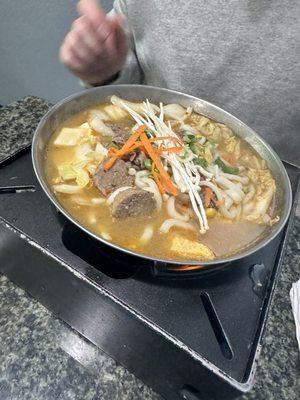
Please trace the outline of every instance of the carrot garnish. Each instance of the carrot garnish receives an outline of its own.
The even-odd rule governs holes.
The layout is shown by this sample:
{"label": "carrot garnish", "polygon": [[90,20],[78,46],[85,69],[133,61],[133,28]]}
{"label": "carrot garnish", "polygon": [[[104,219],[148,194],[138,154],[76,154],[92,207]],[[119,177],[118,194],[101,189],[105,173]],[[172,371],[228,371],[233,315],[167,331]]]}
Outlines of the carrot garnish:
{"label": "carrot garnish", "polygon": [[141,125],[129,138],[120,151],[122,152],[123,150],[124,152],[128,149],[133,145],[135,144],[137,140],[144,132],[146,128],[146,126],[145,125]]}
{"label": "carrot garnish", "polygon": [[[156,138],[151,138],[149,139],[145,132],[146,126],[142,124],[129,138],[120,150],[111,147],[108,152],[110,158],[104,165],[104,170],[107,171],[111,168],[118,159],[133,151],[138,148],[139,148],[151,158],[152,162],[152,175],[162,195],[165,191],[165,190],[174,195],[178,195],[178,190],[172,181],[169,175],[165,169],[160,158],[160,153],[165,152],[174,153],[182,151],[183,147],[182,142],[177,138],[172,136],[168,136]],[[152,143],[164,140],[172,140],[180,145],[168,148],[162,146],[153,148]]]}
{"label": "carrot garnish", "polygon": [[211,188],[207,187],[205,187],[204,196],[204,204],[207,209],[210,205],[212,199],[213,201],[214,194]]}
{"label": "carrot garnish", "polygon": [[177,195],[178,195],[178,190],[171,180],[169,174],[165,170],[156,149],[152,146],[150,141],[145,133],[141,133],[140,139],[148,155],[152,160],[160,175],[160,177],[164,186],[170,194]]}
{"label": "carrot garnish", "polygon": [[179,144],[179,147],[173,146],[175,147],[168,147],[160,146],[157,148],[157,152],[160,154],[164,152],[173,153],[177,153],[182,151],[184,147],[183,143],[179,138],[171,136],[165,136],[161,137],[149,138],[150,143],[157,142],[155,141],[169,140],[174,141]]}
{"label": "carrot garnish", "polygon": [[108,171],[114,164],[117,161],[118,157],[116,156],[111,157],[106,163],[105,163],[103,168],[104,168],[105,171]]}
{"label": "carrot garnish", "polygon": [[155,166],[153,162],[152,164],[151,171],[153,178],[156,183],[161,194],[164,194],[165,192],[165,191],[161,182],[159,179],[159,176],[155,169]]}
{"label": "carrot garnish", "polygon": [[217,207],[221,207],[224,203],[224,199],[219,199],[221,200],[217,200],[215,203]]}
{"label": "carrot garnish", "polygon": [[183,149],[183,147],[172,147],[166,148],[162,146],[161,146],[157,148],[157,152],[160,154],[165,152],[170,153],[178,153],[182,151]]}
{"label": "carrot garnish", "polygon": [[114,148],[113,147],[109,149],[108,154],[108,155],[112,157],[104,164],[104,170],[107,171],[112,167],[118,158],[120,158],[136,149],[136,148],[141,147],[141,143],[136,141],[144,131],[145,131],[146,127],[145,125],[141,125],[129,138],[127,141],[120,150],[118,150]]}

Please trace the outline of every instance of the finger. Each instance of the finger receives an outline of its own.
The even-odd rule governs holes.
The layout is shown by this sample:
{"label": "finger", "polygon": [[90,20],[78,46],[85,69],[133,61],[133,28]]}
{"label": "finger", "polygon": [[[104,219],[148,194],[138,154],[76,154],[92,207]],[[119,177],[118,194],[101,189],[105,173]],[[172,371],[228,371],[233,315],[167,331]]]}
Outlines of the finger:
{"label": "finger", "polygon": [[106,56],[105,57],[106,61],[110,62],[110,60],[114,60],[116,56],[115,34],[113,31],[106,39],[104,43],[103,41],[104,52]]}
{"label": "finger", "polygon": [[79,44],[83,46],[87,46],[92,52],[96,54],[100,54],[101,51],[103,46],[102,47],[101,41],[97,35],[90,22],[85,16],[83,16],[74,21],[74,22],[72,26],[72,30],[77,34]]}
{"label": "finger", "polygon": [[[73,30],[67,35],[66,40],[66,44],[67,50],[71,50],[70,51],[76,58],[81,60],[85,65],[89,65],[94,62],[96,58],[99,53],[98,52],[94,52],[89,46],[87,46],[83,39],[80,37],[78,32],[74,30]],[[101,50],[99,46],[98,47],[98,48],[101,53]]]}
{"label": "finger", "polygon": [[112,21],[121,28],[125,31],[126,31],[126,20],[124,15],[120,13],[116,13],[110,16],[110,20]]}
{"label": "finger", "polygon": [[72,71],[75,73],[81,73],[84,69],[84,65],[82,61],[75,56],[71,49],[63,45],[60,50],[59,57],[61,62],[65,65]]}
{"label": "finger", "polygon": [[91,23],[94,29],[95,29],[100,40],[104,42],[107,38],[112,32],[111,26],[109,21],[106,17],[106,14],[102,8],[96,0],[81,0],[78,4],[78,10],[79,14],[86,17]]}
{"label": "finger", "polygon": [[105,12],[100,5],[97,0],[80,0],[77,6],[78,11],[81,16],[85,16],[91,23],[92,24],[94,29],[97,30],[100,25],[104,22],[105,22],[106,17],[106,13]]}

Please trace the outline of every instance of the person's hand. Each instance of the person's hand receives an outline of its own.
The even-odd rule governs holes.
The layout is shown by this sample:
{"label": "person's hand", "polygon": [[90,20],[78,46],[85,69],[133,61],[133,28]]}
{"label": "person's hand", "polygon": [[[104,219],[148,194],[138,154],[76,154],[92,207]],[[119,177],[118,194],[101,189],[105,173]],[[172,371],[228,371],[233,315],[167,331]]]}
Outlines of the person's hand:
{"label": "person's hand", "polygon": [[67,66],[73,73],[81,79],[91,84],[100,84],[106,81],[120,70],[128,52],[128,42],[122,25],[123,21],[122,15],[116,14],[109,18],[96,0],[80,0],[77,7],[80,17],[75,20],[70,31],[66,36],[60,50],[59,54],[61,62]]}

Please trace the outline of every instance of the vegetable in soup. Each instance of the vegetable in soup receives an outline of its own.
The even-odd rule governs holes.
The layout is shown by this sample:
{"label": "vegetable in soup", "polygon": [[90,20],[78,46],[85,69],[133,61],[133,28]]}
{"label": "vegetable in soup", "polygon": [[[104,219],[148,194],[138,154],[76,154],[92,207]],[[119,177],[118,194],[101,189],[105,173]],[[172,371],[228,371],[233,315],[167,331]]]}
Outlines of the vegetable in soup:
{"label": "vegetable in soup", "polygon": [[156,105],[149,102],[135,103],[112,96],[111,101],[83,111],[61,124],[53,134],[48,144],[45,161],[46,175],[55,195],[64,208],[83,225],[102,238],[139,253],[164,259],[189,260],[211,260],[221,258],[244,249],[259,239],[269,227],[280,219],[274,213],[274,204],[276,184],[264,160],[243,140],[237,136],[228,127],[179,104]]}

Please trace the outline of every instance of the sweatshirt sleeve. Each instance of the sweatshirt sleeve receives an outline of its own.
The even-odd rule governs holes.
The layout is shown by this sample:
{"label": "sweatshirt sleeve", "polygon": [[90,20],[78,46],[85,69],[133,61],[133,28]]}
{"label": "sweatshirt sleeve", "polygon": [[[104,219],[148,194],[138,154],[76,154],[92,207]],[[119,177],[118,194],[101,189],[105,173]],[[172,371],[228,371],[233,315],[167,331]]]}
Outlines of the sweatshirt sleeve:
{"label": "sweatshirt sleeve", "polygon": [[143,74],[137,58],[134,39],[133,35],[131,30],[127,12],[126,4],[124,0],[115,0],[114,7],[108,15],[112,15],[115,13],[120,13],[124,15],[125,19],[125,30],[130,44],[130,48],[122,68],[118,76],[114,81],[110,82],[110,84],[138,84],[142,83],[142,78]]}

